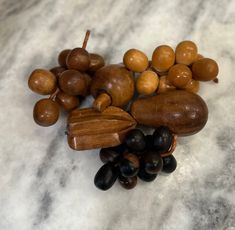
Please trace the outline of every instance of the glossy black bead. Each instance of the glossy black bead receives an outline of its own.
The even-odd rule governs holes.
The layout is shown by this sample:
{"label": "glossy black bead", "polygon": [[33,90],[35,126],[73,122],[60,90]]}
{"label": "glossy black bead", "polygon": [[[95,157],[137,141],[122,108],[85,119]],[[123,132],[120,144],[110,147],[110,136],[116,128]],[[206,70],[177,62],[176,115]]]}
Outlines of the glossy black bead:
{"label": "glossy black bead", "polygon": [[139,160],[137,156],[131,153],[126,153],[125,155],[124,153],[123,159],[120,161],[119,166],[120,173],[125,177],[132,177],[136,176],[139,170]]}
{"label": "glossy black bead", "polygon": [[153,148],[153,135],[146,135],[145,140],[146,138],[146,150],[152,150]]}
{"label": "glossy black bead", "polygon": [[113,166],[112,164],[108,163],[107,163],[100,168],[95,176],[94,181],[95,186],[101,190],[105,191],[112,187],[112,186],[115,182],[118,177],[119,173],[118,169]]}
{"label": "glossy black bead", "polygon": [[137,129],[134,129],[132,130],[127,134],[126,139],[125,141],[127,146],[130,150],[139,151],[143,151],[145,149],[146,145],[146,143],[145,136],[141,130]]}
{"label": "glossy black bead", "polygon": [[171,132],[168,127],[162,126],[161,126],[157,128],[153,134],[153,141],[154,149],[163,153],[168,151],[171,145],[173,140],[173,136]]}
{"label": "glossy black bead", "polygon": [[100,158],[103,163],[112,162],[116,162],[120,159],[121,155],[125,150],[125,147],[122,145],[120,145],[116,147],[105,148],[101,149],[99,155]]}
{"label": "glossy black bead", "polygon": [[145,171],[144,168],[140,168],[139,172],[138,173],[138,177],[142,180],[146,182],[150,182],[155,180],[157,176],[157,174],[150,174]]}
{"label": "glossy black bead", "polygon": [[144,155],[143,159],[143,163],[142,163],[144,168],[147,173],[152,174],[156,174],[160,171],[161,171],[163,166],[163,162],[161,156],[158,154],[154,152],[148,152]]}
{"label": "glossy black bead", "polygon": [[124,177],[121,175],[119,175],[118,179],[120,184],[123,188],[128,189],[126,190],[132,189],[136,186],[137,182],[137,176],[131,177]]}
{"label": "glossy black bead", "polygon": [[166,173],[172,173],[177,167],[177,162],[174,156],[172,155],[170,155],[166,157],[161,158],[163,159],[163,166],[162,171]]}

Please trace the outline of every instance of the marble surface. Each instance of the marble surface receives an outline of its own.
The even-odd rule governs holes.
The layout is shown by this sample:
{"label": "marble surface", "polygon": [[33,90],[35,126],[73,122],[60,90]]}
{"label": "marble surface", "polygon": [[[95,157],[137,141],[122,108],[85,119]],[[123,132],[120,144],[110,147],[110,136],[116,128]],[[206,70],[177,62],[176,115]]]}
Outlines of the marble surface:
{"label": "marble surface", "polygon": [[[126,229],[137,230],[175,229],[180,230],[203,229],[235,230],[235,223],[235,90],[235,0],[174,0],[121,0],[117,1],[107,0],[88,1],[82,0],[30,0],[0,0],[0,99],[0,224],[0,230],[7,230],[66,229],[106,230]],[[146,52],[150,57],[154,48],[162,43],[174,46],[181,40],[190,39],[198,44],[200,53],[217,60],[220,67],[219,84],[209,83],[202,84],[200,94],[207,102],[210,113],[206,127],[196,135],[180,139],[175,155],[178,161],[178,169],[170,176],[160,175],[155,182],[147,184],[140,181],[137,187],[131,191],[123,190],[117,182],[107,193],[97,190],[93,184],[94,175],[101,165],[98,156],[98,150],[79,152],[75,152],[68,147],[64,133],[66,118],[64,114],[57,124],[49,128],[43,128],[36,125],[32,118],[32,110],[34,103],[41,97],[32,93],[27,87],[27,77],[34,68],[50,68],[56,65],[56,56],[61,49],[80,46],[86,29],[90,29],[92,33],[87,50],[103,54],[108,63],[117,63],[121,61],[123,53],[130,48],[137,48]],[[89,106],[93,100],[89,98],[83,103],[84,107]]]}

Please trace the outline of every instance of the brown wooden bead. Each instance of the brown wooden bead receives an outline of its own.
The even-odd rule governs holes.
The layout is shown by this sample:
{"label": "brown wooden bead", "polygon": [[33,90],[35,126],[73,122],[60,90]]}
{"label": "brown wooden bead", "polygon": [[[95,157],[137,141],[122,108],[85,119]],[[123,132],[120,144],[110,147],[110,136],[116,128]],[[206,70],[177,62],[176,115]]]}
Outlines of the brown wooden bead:
{"label": "brown wooden bead", "polygon": [[208,81],[213,80],[217,77],[219,70],[218,64],[213,60],[209,58],[203,58],[193,63],[192,68],[193,77],[195,80],[202,81]]}
{"label": "brown wooden bead", "polygon": [[66,69],[66,68],[60,66],[56,66],[58,67],[55,67],[49,70],[56,76],[57,80],[58,80],[60,76]]}
{"label": "brown wooden bead", "polygon": [[73,69],[78,70],[82,72],[84,72],[89,69],[90,63],[90,59],[89,54],[85,49],[81,48],[76,48],[72,50],[71,50],[67,57],[66,62],[66,66],[67,64],[68,69]]}
{"label": "brown wooden bead", "polygon": [[163,93],[169,91],[176,90],[176,87],[170,84],[169,79],[168,81],[167,76],[161,76],[159,79],[159,85],[157,91],[157,93]]}
{"label": "brown wooden bead", "polygon": [[67,67],[66,62],[67,57],[71,50],[70,49],[66,49],[62,51],[61,51],[58,57],[58,62],[61,67],[65,67],[66,68]]}
{"label": "brown wooden bead", "polygon": [[94,73],[92,72],[96,72],[99,69],[103,67],[105,64],[104,58],[101,55],[93,53],[90,53],[90,65],[88,71]]}
{"label": "brown wooden bead", "polygon": [[128,190],[133,189],[137,184],[137,176],[131,177],[123,177],[121,174],[118,178],[120,185],[124,188]]}
{"label": "brown wooden bead", "polygon": [[208,110],[206,104],[201,97],[196,94],[181,90],[177,90],[169,92],[146,98],[138,99],[132,103],[131,108],[131,113],[138,123],[152,127],[167,126],[174,133],[181,136],[190,135],[196,133],[202,129],[205,125],[207,121],[208,117]]}
{"label": "brown wooden bead", "polygon": [[[130,71],[127,70],[124,66],[120,65],[110,65],[103,67],[96,72],[92,79],[91,89],[91,93],[97,100],[93,103],[97,104],[98,96],[102,93],[106,93],[111,99],[111,101],[110,101],[113,106],[122,107],[128,103],[130,101],[134,94],[134,80],[132,75]],[[106,99],[105,102],[107,101]]]}
{"label": "brown wooden bead", "polygon": [[162,46],[157,47],[154,51],[152,55],[152,65],[156,70],[160,72],[164,72],[168,70],[170,67],[174,65],[175,61],[175,54],[173,49],[169,46],[165,45],[160,45]]}
{"label": "brown wooden bead", "polygon": [[148,58],[142,51],[135,49],[130,49],[125,53],[123,58],[123,62],[127,69],[128,69],[135,72],[142,72],[147,69],[147,68],[149,65]]}
{"label": "brown wooden bead", "polygon": [[78,71],[74,70],[65,70],[61,75],[59,79],[59,85],[62,91],[64,91],[66,94],[74,96],[76,95],[80,95],[85,96],[87,92],[87,84],[84,75]]}
{"label": "brown wooden bead", "polygon": [[56,123],[59,117],[59,105],[54,101],[50,99],[41,99],[35,104],[33,112],[34,121],[39,125],[45,127],[50,126]]}
{"label": "brown wooden bead", "polygon": [[172,66],[169,71],[167,77],[170,83],[171,84],[180,89],[181,89],[185,88],[188,83],[192,78],[192,73],[190,69],[190,68],[185,65],[181,64],[177,64],[173,66]]}
{"label": "brown wooden bead", "polygon": [[204,56],[200,54],[197,54],[196,60],[195,61],[199,60],[204,58]]}
{"label": "brown wooden bead", "polygon": [[69,95],[61,91],[58,94],[57,92],[56,98],[57,99],[55,99],[58,103],[64,110],[69,111],[74,109],[78,107],[79,105],[79,101],[78,97]]}
{"label": "brown wooden bead", "polygon": [[56,83],[57,81],[55,75],[51,72],[47,70],[41,69],[35,69],[31,74],[28,81],[28,85],[31,90],[39,94],[44,95],[52,94],[56,89],[57,87]]}
{"label": "brown wooden bead", "polygon": [[197,47],[195,43],[191,41],[182,41],[177,45],[175,53],[176,55],[176,63],[187,65],[189,65],[193,63],[196,60],[197,56]]}
{"label": "brown wooden bead", "polygon": [[89,74],[85,73],[83,73],[86,83],[86,90],[87,88],[86,96],[89,95],[90,95],[90,88],[92,80],[91,76]]}
{"label": "brown wooden bead", "polygon": [[158,76],[155,72],[148,70],[143,72],[142,72],[140,76],[137,79],[136,84],[136,88],[139,94],[148,95],[149,95],[155,92],[158,86],[159,80]]}
{"label": "brown wooden bead", "polygon": [[185,88],[185,90],[189,92],[196,93],[199,91],[199,81],[193,80],[193,79],[189,81]]}

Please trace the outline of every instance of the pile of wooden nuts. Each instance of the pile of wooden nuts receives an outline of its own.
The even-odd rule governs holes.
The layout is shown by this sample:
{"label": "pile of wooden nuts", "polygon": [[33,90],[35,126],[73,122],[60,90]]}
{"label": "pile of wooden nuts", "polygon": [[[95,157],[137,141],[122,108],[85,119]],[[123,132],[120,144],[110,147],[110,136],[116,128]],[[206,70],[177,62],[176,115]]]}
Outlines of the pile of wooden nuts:
{"label": "pile of wooden nuts", "polygon": [[[99,54],[89,53],[85,48],[91,31],[87,31],[82,47],[64,50],[59,53],[58,60],[59,65],[49,70],[37,69],[30,74],[28,82],[29,88],[40,95],[49,95],[48,98],[40,99],[34,106],[33,115],[35,122],[42,126],[50,126],[56,123],[59,117],[61,109],[68,112],[67,131],[68,146],[76,150],[83,150],[97,148],[101,148],[100,157],[104,164],[95,177],[95,185],[102,190],[108,190],[118,178],[122,186],[127,189],[135,187],[137,180],[137,176],[144,181],[152,181],[160,171],[171,172],[175,170],[177,164],[175,159],[172,155],[176,145],[176,137],[191,135],[198,132],[205,126],[208,116],[208,110],[205,102],[198,94],[201,81],[213,81],[218,83],[217,77],[219,70],[217,63],[212,59],[203,57],[198,51],[196,44],[191,41],[183,41],[178,44],[175,49],[167,45],[158,46],[153,52],[150,61],[145,53],[136,49],[130,49],[123,55],[123,64],[114,64],[106,65],[103,57]],[[79,109],[80,101],[90,94],[94,97],[93,105],[89,108]],[[153,135],[146,135],[140,130],[135,127],[140,124],[155,129]]]}

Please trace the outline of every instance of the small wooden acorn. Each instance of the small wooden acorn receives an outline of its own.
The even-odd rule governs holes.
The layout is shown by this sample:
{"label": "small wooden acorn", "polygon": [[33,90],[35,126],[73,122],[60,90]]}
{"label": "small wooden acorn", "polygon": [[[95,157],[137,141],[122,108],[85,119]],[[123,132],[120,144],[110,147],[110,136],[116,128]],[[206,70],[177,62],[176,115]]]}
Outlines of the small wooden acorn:
{"label": "small wooden acorn", "polygon": [[95,74],[92,80],[90,91],[94,98],[96,98],[93,104],[94,108],[99,111],[103,111],[107,107],[111,105],[118,107],[122,107],[126,105],[130,101],[134,94],[134,80],[131,72],[126,69],[123,65],[115,64],[111,64],[113,65],[108,65],[98,70]]}

